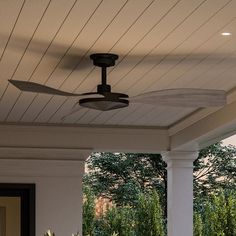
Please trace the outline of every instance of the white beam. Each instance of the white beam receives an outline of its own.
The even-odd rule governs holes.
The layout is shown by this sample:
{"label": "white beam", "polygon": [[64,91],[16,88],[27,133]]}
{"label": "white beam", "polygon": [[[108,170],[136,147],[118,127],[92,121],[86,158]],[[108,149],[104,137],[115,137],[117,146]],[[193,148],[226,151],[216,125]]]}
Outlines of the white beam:
{"label": "white beam", "polygon": [[236,100],[226,106],[212,113],[191,125],[175,133],[170,136],[171,144],[171,150],[186,149],[190,146],[192,150],[194,146],[194,148],[198,149],[211,144],[235,133],[236,133]]}
{"label": "white beam", "polygon": [[13,147],[0,147],[0,159],[15,159],[36,160],[64,160],[71,161],[73,160],[84,161],[88,158],[92,151],[91,149],[74,149],[52,148],[43,148]]}
{"label": "white beam", "polygon": [[130,152],[144,152],[148,153],[152,152],[156,153],[161,151],[165,151],[169,149],[169,139],[167,130],[156,128],[130,128],[118,127],[114,128],[110,127],[67,127],[47,126],[7,125],[0,125],[0,147],[42,148],[81,149],[92,149],[93,151]]}

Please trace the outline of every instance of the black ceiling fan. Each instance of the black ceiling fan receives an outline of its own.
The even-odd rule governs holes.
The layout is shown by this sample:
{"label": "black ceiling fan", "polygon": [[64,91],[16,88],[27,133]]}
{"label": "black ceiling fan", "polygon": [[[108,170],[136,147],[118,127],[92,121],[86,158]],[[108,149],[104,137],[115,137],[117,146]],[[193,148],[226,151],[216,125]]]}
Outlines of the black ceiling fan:
{"label": "black ceiling fan", "polygon": [[97,92],[91,92],[79,94],[67,92],[32,82],[15,80],[9,80],[9,82],[22,91],[26,91],[31,92],[65,96],[74,96],[83,97],[76,105],[78,104],[83,107],[104,111],[127,107],[130,102],[157,105],[180,107],[194,107],[199,108],[199,107],[222,106],[226,104],[226,93],[222,90],[200,89],[189,88],[171,89],[160,90],[144,93],[130,98],[127,94],[119,93],[115,93],[111,91],[111,86],[107,82],[107,67],[115,66],[115,62],[118,58],[119,55],[107,53],[98,53],[90,55],[90,59],[93,60],[93,64],[101,68],[101,83],[97,87]]}

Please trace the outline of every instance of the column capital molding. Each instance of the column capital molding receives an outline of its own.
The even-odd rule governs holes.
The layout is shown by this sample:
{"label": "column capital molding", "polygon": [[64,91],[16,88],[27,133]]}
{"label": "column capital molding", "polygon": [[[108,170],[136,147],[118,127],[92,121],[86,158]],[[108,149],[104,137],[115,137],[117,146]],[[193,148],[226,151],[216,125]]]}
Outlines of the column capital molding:
{"label": "column capital molding", "polygon": [[162,153],[162,156],[165,162],[167,163],[168,167],[168,168],[173,167],[181,167],[188,168],[186,167],[192,168],[193,166],[193,161],[197,159],[198,155],[198,151],[168,151],[170,152],[166,152]]}

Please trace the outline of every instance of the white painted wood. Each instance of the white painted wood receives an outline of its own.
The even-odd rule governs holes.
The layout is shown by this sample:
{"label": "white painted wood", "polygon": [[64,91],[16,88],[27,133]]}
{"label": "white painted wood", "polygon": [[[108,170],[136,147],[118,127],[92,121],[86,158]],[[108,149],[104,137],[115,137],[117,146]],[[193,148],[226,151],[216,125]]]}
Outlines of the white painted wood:
{"label": "white painted wood", "polygon": [[168,150],[169,146],[169,139],[167,134],[167,130],[155,128],[124,128],[93,127],[89,127],[43,126],[32,126],[4,125],[0,125],[0,147],[38,148],[74,149],[79,149],[78,152],[81,150],[87,149],[95,151],[128,152],[156,153],[164,150]]}
{"label": "white painted wood", "polygon": [[[220,27],[213,22],[211,23],[213,27],[210,27],[210,30],[204,25],[202,32],[196,32],[190,39],[192,38],[192,40],[188,40],[185,44],[183,41],[177,41],[189,34],[183,34],[183,29],[177,29],[175,34],[166,39],[161,45],[159,49],[160,53],[164,45],[166,45],[166,51],[170,45],[174,46],[179,44],[179,48],[175,50],[177,53],[181,52],[181,48],[185,53],[187,48],[192,50],[193,43],[197,45],[201,44],[205,38],[202,38],[202,35],[209,35],[216,32],[216,26]],[[198,12],[194,15],[190,17],[183,25],[188,25],[188,24],[193,26],[195,24],[196,29],[200,24],[199,20],[199,15],[202,15],[204,11],[204,17],[200,17],[203,22],[210,18],[210,14],[209,9],[214,14],[219,8],[223,6],[227,2],[218,1],[216,5],[210,9],[204,8],[204,4]],[[135,86],[130,88],[129,93],[131,95],[135,92],[139,91],[143,91],[148,84],[151,90],[154,88],[153,83],[162,73],[158,70],[150,74],[141,80],[142,84],[138,87]],[[141,75],[145,74],[146,68],[141,65],[136,66],[132,71],[130,75],[126,76],[124,80],[124,86],[119,88],[123,91],[126,91],[127,85],[129,88],[129,80],[138,80]],[[165,64],[164,69],[165,67],[164,73],[166,73],[167,69],[171,67],[175,63],[169,63],[164,60],[162,64]],[[187,28],[190,33],[194,32],[194,27],[186,27],[185,32]],[[175,70],[173,72],[173,80],[176,78],[177,74]],[[214,48],[218,44],[210,42],[212,43],[206,46],[208,46],[210,50],[209,46],[213,45]],[[159,81],[156,84],[156,89],[160,88]],[[192,64],[185,63],[187,68]],[[181,66],[180,71],[182,74],[183,69]],[[221,39],[220,37],[219,43],[221,40],[226,41],[226,39]],[[210,32],[205,33],[206,28]],[[139,109],[142,109],[143,105],[140,105]],[[163,79],[164,82],[167,82],[169,80]],[[156,54],[157,56],[159,52],[157,50]],[[182,57],[186,54],[182,53]],[[153,65],[149,61],[150,66]],[[218,33],[216,38],[219,38]],[[150,60],[147,56],[147,61]],[[170,58],[166,57],[167,61]],[[176,64],[178,61],[176,57]],[[186,82],[184,86],[188,85]],[[187,47],[183,45],[187,44]],[[167,113],[167,118],[169,115]],[[191,87],[191,84],[188,86]],[[168,44],[168,40],[170,41]],[[145,63],[145,59],[143,63]],[[182,58],[180,57],[179,60]],[[198,22],[198,24],[195,23]],[[192,44],[189,43],[192,42]],[[211,3],[206,3],[209,4]],[[228,19],[231,17],[227,18]]]}
{"label": "white painted wood", "polygon": [[[143,92],[149,90],[167,88],[171,84],[174,88],[175,80],[193,65],[198,63],[200,58],[204,57],[204,53],[210,53],[220,44],[227,41],[229,39],[225,38],[219,37],[219,30],[226,24],[232,21],[232,15],[234,14],[232,10],[233,5],[227,6],[221,10],[219,14],[221,19],[218,25],[219,18],[215,17],[211,18],[210,15],[203,5],[202,9],[205,13],[204,14],[199,10],[198,14],[193,14],[188,21],[184,22],[185,24],[191,23],[196,26],[195,31],[190,27],[186,27],[185,31],[188,36],[182,41],[178,41],[180,36],[177,35],[180,34],[183,38],[183,29],[179,28],[173,34],[170,38],[175,44],[173,50],[169,50],[170,46],[170,43],[167,45],[168,39],[163,42],[163,46],[167,43],[166,48],[169,49],[166,54],[164,59],[160,63],[156,62],[157,66],[150,71],[146,72],[142,72],[143,77],[138,86],[134,85],[135,91],[141,88]],[[226,3],[218,1],[218,5],[214,5],[216,8],[209,9],[212,15],[221,7]],[[203,25],[199,28],[199,25],[195,25],[194,22],[199,22],[199,15],[197,15],[201,13],[206,17],[205,19],[201,17]],[[190,76],[183,84],[184,87],[192,87],[191,84],[192,81]],[[168,62],[168,60],[176,56],[172,63]],[[199,59],[192,60],[190,56],[198,58],[199,54]],[[210,40],[213,35],[215,36],[215,40]],[[228,14],[220,14],[222,10],[224,12]],[[162,44],[159,49],[162,50]],[[190,31],[187,33],[186,29]],[[190,63],[187,62],[191,59]],[[183,59],[186,57],[185,61]]]}
{"label": "white painted wood", "polygon": [[[166,64],[166,69],[170,68],[175,64],[191,50],[195,47],[194,43],[200,45],[201,41],[196,39],[195,33],[200,26],[204,27],[204,22],[208,21],[212,14],[226,3],[223,1],[216,1],[212,0],[204,3],[201,1],[191,2],[191,4],[186,4],[186,2],[181,2],[176,7],[171,14],[167,15],[161,23],[160,28],[158,27],[157,32],[153,32],[158,38],[155,43],[155,47],[151,50],[146,58],[141,58],[139,64],[130,70],[128,75],[126,75],[124,79],[122,76],[122,81],[116,84],[116,89],[130,89],[133,96],[132,87],[138,83],[141,79],[142,85],[133,92],[143,91],[149,84],[151,88],[154,82],[158,83],[157,80],[157,72],[155,77],[149,74],[150,78],[148,80],[148,77],[142,78],[146,73],[156,65],[162,64],[162,59],[164,64]],[[164,38],[159,38],[159,34],[160,36],[164,30],[170,30],[167,34],[162,36]],[[189,45],[188,40],[192,36],[195,40]],[[204,40],[206,38],[201,35],[201,40]],[[215,27],[211,29],[214,33],[216,29]],[[174,15],[177,16],[175,19],[171,19]],[[169,26],[163,29],[164,25]],[[181,14],[182,10],[185,14]],[[151,61],[150,58],[155,58]],[[146,67],[141,66],[146,64]],[[149,82],[145,83],[146,79]],[[183,31],[185,32],[183,35]]]}
{"label": "white painted wood", "polygon": [[30,160],[6,160],[0,159],[0,183],[34,183],[36,186],[36,236],[42,236],[49,228],[54,231],[57,236],[71,235],[78,231],[82,234],[82,179],[84,171],[84,161],[62,161]]}
{"label": "white painted wood", "polygon": [[[131,1],[132,4],[128,6],[124,9],[121,12],[103,34],[107,37],[101,36],[94,46],[95,48],[100,45],[99,51],[103,50],[104,51],[119,52],[120,58],[118,62],[122,60],[122,54],[125,55],[126,54],[126,50],[130,50],[148,31],[155,23],[159,21],[161,17],[165,14],[165,11],[169,9],[176,1],[170,0],[172,1],[161,1],[157,2],[155,1],[152,5],[148,4],[150,2],[140,1],[137,6],[137,1]],[[78,87],[74,87],[79,91],[81,91],[89,89],[89,91],[95,89],[97,83],[100,82],[100,71],[99,74],[97,69],[86,78],[85,76],[86,81]],[[73,105],[68,102],[54,115],[58,117],[63,116],[66,112],[67,107]],[[117,35],[117,32],[120,32],[120,36],[116,38],[112,36],[110,40],[110,35]],[[50,103],[50,110],[54,110],[54,103]],[[91,116],[93,116],[95,112],[91,111]],[[143,8],[144,9],[140,9],[141,5],[142,2]],[[56,117],[52,117],[52,121],[54,121]],[[76,117],[72,122],[72,123],[76,121]],[[109,39],[108,43],[103,43],[108,40]],[[78,112],[78,118],[81,116]],[[144,26],[144,22],[146,22],[145,28]],[[134,8],[137,8],[134,13]],[[119,26],[122,22],[122,27]],[[127,20],[123,21],[128,17],[129,16]],[[113,44],[109,41],[112,40]],[[58,118],[56,122],[59,122]]]}
{"label": "white painted wood", "polygon": [[[121,0],[113,2],[107,1],[66,0],[52,1],[26,1],[18,20],[16,23],[23,1],[2,2],[0,18],[4,23],[0,29],[0,51],[4,47],[11,32],[12,36],[0,63],[1,75],[0,92],[4,92],[7,85],[7,79],[13,75],[14,79],[29,80],[68,91],[83,92],[93,91],[100,80],[100,71],[88,66],[88,55],[93,52],[110,52],[118,53],[120,57],[115,68],[109,68],[108,80],[113,86],[113,90],[117,92],[127,92],[130,96],[145,92],[162,89],[181,88],[209,88],[229,90],[236,86],[234,78],[235,70],[234,66],[235,48],[234,38],[235,30],[235,1],[223,0],[194,1],[162,0],[158,1],[148,0]],[[1,122],[64,123],[61,119],[71,108],[75,100],[67,100],[63,97],[20,93],[13,87],[9,86],[0,102],[1,113],[0,118]],[[104,113],[90,110],[81,110],[64,122],[70,124],[98,124],[156,126],[170,126],[189,115],[193,109],[183,109],[178,111],[167,107],[154,109],[143,104],[138,106],[131,106],[126,109]],[[228,31],[232,32],[232,37],[222,37],[220,31]],[[72,68],[64,69],[69,60]],[[70,61],[72,55],[76,59]],[[72,69],[79,64],[76,70]]]}
{"label": "white painted wood", "polygon": [[[117,67],[115,67],[109,75],[111,78],[111,85],[113,85],[115,91],[126,91],[129,86],[129,81],[137,78],[137,76],[134,76],[128,80],[124,79],[124,87],[120,90],[116,90],[116,84],[124,78],[129,71],[133,69],[136,64],[139,63],[143,56],[135,57],[129,60],[129,55],[140,55],[140,53],[145,47],[146,54],[151,54],[165,38],[169,36],[176,25],[180,24],[190,13],[196,7],[202,2],[200,1],[192,1],[191,4],[187,4],[186,5],[187,1],[181,1],[171,7],[173,8],[166,9],[164,13],[161,12],[160,16],[153,12],[154,16],[158,16],[156,23],[152,27],[144,37],[139,41],[135,44],[131,48],[126,55],[120,62]],[[145,66],[149,68],[155,60],[150,62],[152,63],[147,64],[143,67],[139,70],[145,70]],[[128,62],[129,67],[125,66]],[[163,14],[165,16],[162,18]],[[142,25],[141,29],[144,27]],[[91,110],[87,112],[92,112]],[[164,5],[162,1],[162,5]]]}
{"label": "white painted wood", "polygon": [[167,226],[168,236],[193,236],[193,161],[198,157],[198,152],[168,152],[163,154],[164,159],[167,164],[167,199],[168,213]]}
{"label": "white painted wood", "polygon": [[[87,1],[83,0],[77,2],[73,7],[69,13],[69,15],[64,15],[69,12],[68,6],[72,6],[69,1],[65,5],[68,7],[58,5],[63,8],[55,12],[51,16],[56,18],[60,17],[61,27],[57,33],[56,28],[57,24],[54,23],[53,30],[51,31],[50,38],[46,38],[45,41],[40,40],[35,42],[36,44],[39,43],[46,46],[50,43],[50,40],[53,36],[53,41],[49,48],[44,56],[37,52],[37,56],[36,54],[29,51],[30,55],[34,56],[35,55],[36,59],[40,56],[43,56],[42,61],[38,60],[37,68],[30,77],[31,80],[35,82],[44,83],[48,80],[55,67],[60,61],[60,60],[79,35],[89,18],[100,2],[99,0],[93,1]],[[8,121],[17,121],[21,119],[24,113],[35,97],[35,94],[27,94],[22,94],[12,112],[13,114],[9,116]],[[49,84],[52,86],[59,87],[58,83],[55,81],[60,82],[59,78],[63,79],[65,77],[63,75],[59,76],[57,74],[54,79],[54,83]],[[83,55],[81,55],[83,51],[75,45],[72,46],[74,54],[78,53],[78,57]],[[69,70],[67,70],[63,73],[69,73]],[[81,18],[77,19],[79,15]]]}
{"label": "white painted wood", "polygon": [[216,111],[187,127],[172,135],[171,138],[171,149],[179,149],[192,144],[196,143],[200,146],[198,148],[204,147],[213,143],[217,140],[221,140],[222,137],[226,137],[228,133],[232,135],[232,131],[236,132],[236,103],[235,101]]}
{"label": "white painted wood", "polygon": [[[183,120],[170,127],[169,128],[168,132],[170,136],[172,136],[177,133],[192,125],[198,121],[202,119],[219,110],[221,109],[219,108],[207,108],[205,109],[201,109],[196,112],[190,116]],[[236,100],[236,90],[233,90],[228,94],[227,99],[228,105]]]}
{"label": "white painted wood", "polygon": [[[4,92],[8,85],[8,81],[7,80],[12,78],[16,71],[19,62],[24,55],[24,53],[27,48],[30,41],[34,34],[35,30],[40,23],[42,19],[42,17],[45,13],[49,5],[49,0],[36,1],[34,0],[32,1],[26,1],[23,7],[20,15],[13,32],[10,39],[3,57],[0,63],[0,69],[2,72],[0,75],[0,96],[4,95]],[[1,120],[3,120],[5,115],[8,110],[9,112],[9,107],[5,103],[5,99],[9,100],[11,96],[5,98],[5,96],[1,99],[0,104],[1,110],[5,112],[0,114]],[[18,42],[18,36],[25,38],[25,39],[21,46],[21,50],[12,50]],[[20,92],[15,89],[9,93],[10,95],[15,96],[15,94]]]}
{"label": "white painted wood", "polygon": [[22,1],[14,0],[10,1],[1,1],[0,4],[0,26],[1,32],[0,39],[1,37],[0,44],[0,52],[1,58],[4,54],[4,49],[7,45],[8,40],[12,31],[14,27],[14,25],[20,12],[20,10],[23,5],[23,0]]}
{"label": "white painted wood", "polygon": [[66,149],[60,148],[39,148],[19,147],[0,147],[0,158],[14,159],[37,160],[37,159],[44,160],[76,160],[85,161],[89,156],[92,151],[92,148],[91,150],[87,149],[75,149],[69,148],[71,149],[65,148]]}
{"label": "white painted wood", "polygon": [[[88,50],[92,47],[96,41],[119,11],[125,5],[126,1],[124,0],[121,0],[113,2],[109,1],[103,2],[92,16],[88,23],[74,43],[72,48],[70,48],[66,56],[59,65],[63,65],[69,57],[69,54],[73,54],[76,47],[84,49],[80,54],[82,58],[86,55]],[[39,113],[44,107],[47,103],[51,97],[40,96],[35,99],[33,104],[27,111],[24,116],[21,120],[25,122],[33,122],[37,117]],[[53,73],[52,77],[48,83],[48,85],[53,85],[51,84],[59,82],[60,86],[69,75],[70,77],[71,71],[69,70],[61,69],[59,66]],[[77,80],[79,84],[83,82],[83,77],[79,81],[77,76]],[[84,70],[86,76],[86,70],[91,70],[91,66]],[[74,65],[78,64],[78,58]],[[96,23],[96,29],[93,28]],[[74,89],[78,86],[74,86],[73,89]],[[60,79],[59,81],[58,76]],[[83,89],[80,90],[83,91]]]}

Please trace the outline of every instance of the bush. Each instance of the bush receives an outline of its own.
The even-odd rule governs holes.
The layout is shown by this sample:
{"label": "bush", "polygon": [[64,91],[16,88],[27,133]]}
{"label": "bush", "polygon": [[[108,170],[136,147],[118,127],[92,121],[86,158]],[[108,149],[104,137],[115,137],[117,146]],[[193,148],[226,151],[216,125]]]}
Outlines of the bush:
{"label": "bush", "polygon": [[[136,207],[126,206],[114,206],[106,211],[105,215],[95,218],[95,199],[91,191],[87,187],[85,190],[85,199],[83,209],[84,209],[83,216],[84,216],[83,223],[83,236],[110,236],[114,235],[119,236],[142,236],[146,235],[151,236],[162,236],[166,235],[166,229],[162,210],[158,194],[155,191],[148,194],[139,194],[139,196]],[[236,236],[236,191],[224,192],[223,191],[204,199],[195,199],[194,224],[194,236]]]}
{"label": "bush", "polygon": [[162,210],[160,204],[159,197],[156,191],[153,191],[150,195],[144,194],[140,194],[135,215],[136,215],[135,219],[136,223],[135,226],[135,235],[138,236],[148,235],[151,236],[164,236],[164,228],[163,215]]}
{"label": "bush", "polygon": [[134,215],[133,210],[129,206],[117,207],[116,208],[115,206],[110,209],[108,209],[105,215],[98,220],[97,225],[97,235],[108,236],[110,236],[115,233],[116,235],[123,236],[134,236]]}
{"label": "bush", "polygon": [[92,192],[89,187],[85,186],[83,188],[84,195],[83,212],[83,225],[82,223],[83,229],[83,235],[86,236],[95,236],[94,232],[95,228],[94,229],[95,219],[95,198]]}
{"label": "bush", "polygon": [[210,235],[211,236],[236,236],[236,195],[233,191],[229,193],[221,191],[219,194],[211,196],[203,201],[198,201],[198,205],[197,209],[195,213],[194,236],[202,236],[200,235],[206,236]]}

